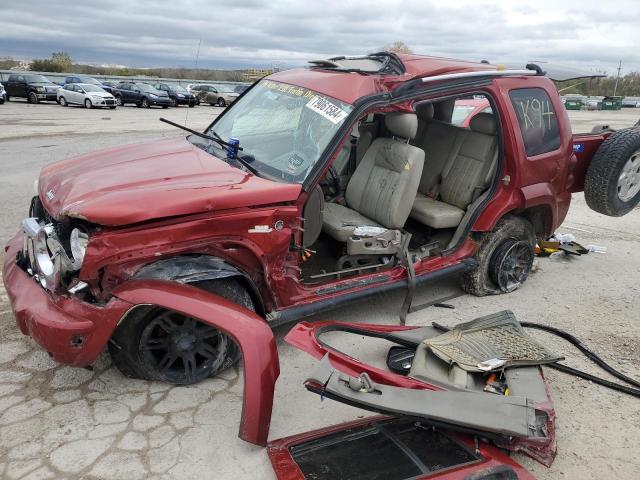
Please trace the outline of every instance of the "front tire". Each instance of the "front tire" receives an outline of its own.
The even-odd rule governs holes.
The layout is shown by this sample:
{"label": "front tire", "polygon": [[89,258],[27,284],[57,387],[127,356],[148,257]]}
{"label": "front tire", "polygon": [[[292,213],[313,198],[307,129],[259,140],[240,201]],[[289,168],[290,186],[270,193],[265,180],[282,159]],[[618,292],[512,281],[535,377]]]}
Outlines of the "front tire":
{"label": "front tire", "polygon": [[28,102],[34,104],[40,103],[36,93],[32,91],[28,95]]}
{"label": "front tire", "polygon": [[476,296],[484,296],[494,294],[508,293],[517,289],[525,282],[531,270],[534,257],[533,247],[535,246],[536,238],[534,229],[531,223],[524,218],[506,214],[497,224],[491,232],[483,234],[480,242],[480,247],[474,256],[478,264],[476,269],[462,274],[462,289]]}
{"label": "front tire", "polygon": [[585,176],[584,193],[588,206],[595,211],[605,215],[617,217],[622,216],[631,211],[640,201],[640,128],[635,127],[614,132],[601,144],[592,159]]}
{"label": "front tire", "polygon": [[62,107],[66,107],[69,105],[64,97],[60,97],[59,99],[59,103]]}
{"label": "front tire", "polygon": [[173,107],[177,107],[178,106],[178,102],[176,97],[170,97],[171,106]]}
{"label": "front tire", "polygon": [[93,105],[90,99],[85,99],[84,104],[85,108],[90,109],[94,108],[93,107]]}
{"label": "front tire", "polygon": [[140,105],[143,108],[150,108],[150,104],[147,98],[143,98]]}
{"label": "front tire", "polygon": [[[239,349],[232,339],[222,332],[195,319],[162,308],[150,306],[139,306],[119,326],[109,343],[109,351],[115,365],[125,376],[185,385],[197,383],[217,374],[235,363],[239,358]],[[200,286],[207,291],[217,294],[254,312],[254,306],[250,296],[239,281],[234,279],[201,282]]]}

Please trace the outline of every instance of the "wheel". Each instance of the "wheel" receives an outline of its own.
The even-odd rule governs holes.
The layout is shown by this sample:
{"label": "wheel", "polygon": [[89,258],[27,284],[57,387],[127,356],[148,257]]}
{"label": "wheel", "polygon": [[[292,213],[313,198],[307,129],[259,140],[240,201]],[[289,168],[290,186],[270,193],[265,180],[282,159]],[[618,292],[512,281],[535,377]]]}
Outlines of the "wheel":
{"label": "wheel", "polygon": [[116,109],[116,106],[110,106],[109,108],[113,110]]}
{"label": "wheel", "polygon": [[36,104],[39,103],[39,100],[35,92],[31,91],[33,92],[29,92],[28,97],[28,102]]}
{"label": "wheel", "polygon": [[[109,343],[109,351],[115,365],[125,376],[178,384],[193,384],[215,375],[235,363],[239,358],[239,348],[228,336],[216,329],[194,319],[165,309],[151,306],[141,306],[136,309],[119,326]],[[219,295],[253,311],[254,307],[250,296],[238,280],[231,279],[200,282],[199,287]]]}
{"label": "wheel", "polygon": [[640,128],[635,127],[614,132],[601,144],[592,159],[585,176],[584,193],[588,206],[595,211],[606,215],[615,217],[624,215],[631,211],[640,201]]}
{"label": "wheel", "polygon": [[66,97],[61,96],[58,101],[61,106],[66,107],[68,106],[68,104],[65,98]]}
{"label": "wheel", "polygon": [[115,96],[116,104],[118,106],[124,106],[124,103],[122,97],[118,95]]}
{"label": "wheel", "polygon": [[84,104],[85,108],[90,109],[94,108],[93,107],[93,105],[90,99],[85,99]]}
{"label": "wheel", "polygon": [[176,97],[170,97],[171,106],[173,107],[177,107],[178,106],[178,102]]}
{"label": "wheel", "polygon": [[141,102],[140,106],[143,108],[150,108],[150,105],[148,100],[146,97],[142,99]]}
{"label": "wheel", "polygon": [[188,107],[191,108],[195,107],[196,104],[194,103],[190,103],[189,102]]}
{"label": "wheel", "polygon": [[165,109],[170,108],[168,106],[164,105],[163,104],[162,108]]}
{"label": "wheel", "polygon": [[525,282],[531,270],[534,258],[534,253],[533,249],[536,241],[534,228],[529,221],[521,217],[506,215],[497,224],[493,231],[483,234],[480,240],[480,246],[474,257],[478,264],[476,269],[462,274],[462,288],[467,292],[477,296],[482,296],[493,294],[508,293],[517,289]]}
{"label": "wheel", "polygon": [[216,105],[220,107],[225,107],[226,105],[225,100],[221,97],[217,99]]}

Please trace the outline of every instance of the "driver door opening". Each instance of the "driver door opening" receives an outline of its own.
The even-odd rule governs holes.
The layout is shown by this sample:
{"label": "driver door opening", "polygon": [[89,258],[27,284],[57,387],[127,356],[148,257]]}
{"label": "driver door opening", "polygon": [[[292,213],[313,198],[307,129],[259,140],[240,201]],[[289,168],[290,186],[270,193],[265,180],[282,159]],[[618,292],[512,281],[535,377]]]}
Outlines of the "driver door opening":
{"label": "driver door opening", "polygon": [[487,96],[483,94],[467,95],[450,98],[413,102],[410,112],[403,103],[403,109],[368,112],[355,124],[348,139],[337,154],[325,178],[310,193],[304,209],[303,251],[300,265],[302,283],[315,284],[392,268],[400,264],[404,254],[414,263],[436,256],[459,245],[469,230],[475,212],[485,204],[496,179],[501,152],[497,121]]}

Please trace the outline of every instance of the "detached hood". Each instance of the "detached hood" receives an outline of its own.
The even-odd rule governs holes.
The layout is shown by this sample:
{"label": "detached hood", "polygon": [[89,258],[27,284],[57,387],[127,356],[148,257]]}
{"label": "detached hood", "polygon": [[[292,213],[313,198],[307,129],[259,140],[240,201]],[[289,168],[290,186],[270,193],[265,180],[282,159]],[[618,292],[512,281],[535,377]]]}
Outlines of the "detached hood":
{"label": "detached hood", "polygon": [[80,218],[100,225],[113,226],[125,225],[159,218],[213,211],[294,201],[300,193],[301,185],[274,182],[246,173],[199,149],[182,137],[124,146],[78,156],[43,168],[39,181],[39,196],[46,210],[57,220],[65,216]]}

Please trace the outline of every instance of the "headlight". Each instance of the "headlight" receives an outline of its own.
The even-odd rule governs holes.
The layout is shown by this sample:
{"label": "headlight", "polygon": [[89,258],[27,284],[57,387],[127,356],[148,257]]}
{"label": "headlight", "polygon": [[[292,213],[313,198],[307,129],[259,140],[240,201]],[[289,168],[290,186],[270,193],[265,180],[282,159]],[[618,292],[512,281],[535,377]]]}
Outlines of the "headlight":
{"label": "headlight", "polygon": [[155,94],[151,94],[153,93],[149,94],[149,96],[153,98],[157,98],[158,96]]}
{"label": "headlight", "polygon": [[45,88],[43,87],[36,87],[36,91],[40,92],[44,92],[45,90]]}
{"label": "headlight", "polygon": [[176,95],[179,97],[177,98],[184,98],[184,96],[185,95],[181,94]]}
{"label": "headlight", "polygon": [[76,269],[80,268],[83,262],[86,250],[88,244],[89,238],[88,234],[84,232],[77,228],[74,228],[71,233],[70,238],[70,243],[71,251],[73,258],[73,265]]}
{"label": "headlight", "polygon": [[33,184],[34,193],[37,197],[39,193],[39,178],[36,178],[33,183]]}

